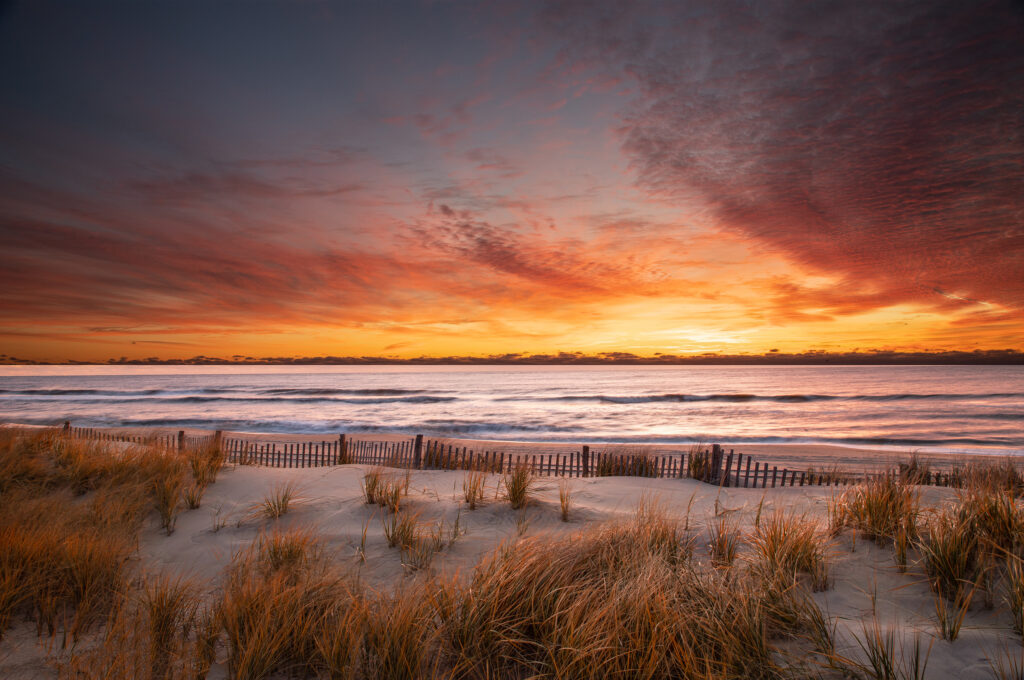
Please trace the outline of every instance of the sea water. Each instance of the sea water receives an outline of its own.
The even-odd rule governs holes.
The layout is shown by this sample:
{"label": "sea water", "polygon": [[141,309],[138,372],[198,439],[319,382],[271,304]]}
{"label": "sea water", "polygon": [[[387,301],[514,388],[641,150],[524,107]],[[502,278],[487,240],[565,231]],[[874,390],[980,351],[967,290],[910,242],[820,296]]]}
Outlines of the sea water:
{"label": "sea water", "polygon": [[57,424],[70,419],[77,426],[130,426],[219,429],[252,432],[377,432],[520,441],[800,443],[910,447],[932,450],[976,451],[989,450],[1024,453],[1024,366],[400,366],[0,366],[0,423]]}

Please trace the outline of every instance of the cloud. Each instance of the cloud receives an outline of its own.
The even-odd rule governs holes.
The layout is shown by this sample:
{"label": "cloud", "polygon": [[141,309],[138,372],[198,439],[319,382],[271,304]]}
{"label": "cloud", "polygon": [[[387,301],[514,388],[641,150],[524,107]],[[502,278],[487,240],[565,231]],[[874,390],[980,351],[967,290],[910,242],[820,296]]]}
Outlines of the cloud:
{"label": "cloud", "polygon": [[542,292],[553,298],[576,299],[581,297],[658,294],[657,284],[666,278],[666,274],[655,266],[632,258],[615,259],[586,241],[556,235],[548,236],[516,224],[497,226],[470,210],[456,210],[446,204],[440,204],[436,213],[427,216],[409,226],[408,241],[427,252],[450,259],[465,266],[474,265],[493,275],[513,277],[518,283]]}
{"label": "cloud", "polygon": [[357,182],[345,183],[337,186],[300,180],[293,177],[279,179],[275,181],[246,172],[234,171],[217,172],[190,172],[141,180],[133,180],[128,183],[129,189],[139,192],[156,201],[175,202],[194,200],[205,200],[216,197],[277,200],[282,198],[323,197],[341,196],[363,190],[366,186]]}
{"label": "cloud", "polygon": [[798,264],[843,280],[833,297],[845,296],[851,303],[831,305],[839,312],[910,301],[937,306],[970,306],[980,300],[1019,310],[1024,307],[1024,140],[1020,112],[1024,110],[1024,12],[1007,2],[987,2],[981,7],[954,2],[868,3],[825,2],[810,8],[800,2],[703,4],[559,3],[542,16],[549,31],[566,39],[561,58],[567,68],[596,68],[628,74],[638,86],[636,98],[623,116],[622,141],[640,184],[652,194],[682,204],[708,205],[720,227],[756,240],[766,252],[782,252]]}
{"label": "cloud", "polygon": [[509,179],[523,175],[523,171],[517,167],[502,154],[493,149],[483,148],[473,148],[465,153],[465,158],[471,162],[476,172],[493,173],[502,178]]}

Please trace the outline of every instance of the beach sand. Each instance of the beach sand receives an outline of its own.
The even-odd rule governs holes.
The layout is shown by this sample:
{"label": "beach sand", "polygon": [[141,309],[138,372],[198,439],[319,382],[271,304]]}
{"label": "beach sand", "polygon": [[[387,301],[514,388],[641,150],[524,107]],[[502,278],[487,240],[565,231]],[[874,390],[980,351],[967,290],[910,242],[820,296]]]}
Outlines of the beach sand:
{"label": "beach sand", "polygon": [[[348,465],[313,469],[278,469],[243,466],[228,466],[206,493],[201,508],[182,512],[173,535],[164,535],[153,518],[140,535],[137,566],[144,573],[185,574],[201,582],[212,597],[232,556],[269,528],[308,527],[324,538],[334,558],[369,588],[387,591],[410,579],[469,576],[481,557],[520,536],[570,535],[594,524],[632,517],[641,499],[654,500],[675,515],[685,517],[698,538],[695,560],[708,561],[705,525],[716,512],[734,515],[746,533],[751,531],[755,515],[779,509],[816,518],[823,530],[827,522],[827,504],[835,488],[723,489],[691,480],[609,477],[570,480],[573,502],[569,523],[560,520],[557,479],[538,478],[530,503],[524,511],[512,510],[498,491],[499,476],[487,476],[484,505],[470,512],[462,501],[463,471],[418,471],[410,473],[409,507],[423,521],[458,521],[465,534],[436,556],[430,573],[411,573],[402,565],[399,550],[387,547],[382,528],[382,509],[365,503],[360,488],[367,466]],[[920,634],[924,649],[930,649],[927,678],[992,678],[988,658],[996,658],[1005,647],[1020,656],[1020,637],[1013,634],[1010,613],[997,602],[991,610],[973,604],[958,640],[952,643],[936,638],[935,601],[912,554],[911,568],[903,575],[896,570],[891,548],[881,548],[848,532],[829,544],[831,588],[813,596],[824,614],[837,625],[837,653],[864,658],[855,636],[864,637],[863,626],[876,618],[884,628],[895,628],[909,651],[914,636]],[[37,641],[32,624],[16,624],[0,644],[0,678],[56,678],[56,671],[45,662],[52,640]],[[299,490],[293,508],[279,520],[263,519],[253,510],[272,489],[290,482]],[[922,507],[939,507],[955,499],[952,489],[922,488]],[[227,678],[222,658],[209,678]],[[359,555],[364,529],[366,533],[364,558]],[[741,558],[750,548],[741,545]]]}

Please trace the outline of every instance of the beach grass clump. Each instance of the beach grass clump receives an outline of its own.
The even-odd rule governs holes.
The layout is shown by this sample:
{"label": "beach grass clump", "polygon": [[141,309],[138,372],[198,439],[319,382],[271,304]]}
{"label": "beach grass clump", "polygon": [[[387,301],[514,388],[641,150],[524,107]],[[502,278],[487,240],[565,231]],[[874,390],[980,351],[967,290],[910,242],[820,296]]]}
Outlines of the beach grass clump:
{"label": "beach grass clump", "polygon": [[320,540],[313,531],[307,528],[291,528],[283,532],[276,528],[268,532],[261,532],[252,546],[252,552],[245,561],[246,565],[256,566],[263,574],[278,573],[291,573],[298,572],[322,562],[324,558],[323,546]]}
{"label": "beach grass clump", "polygon": [[430,600],[421,589],[410,585],[389,596],[379,596],[366,602],[366,607],[373,615],[368,620],[364,642],[365,651],[361,671],[363,678],[379,678],[383,680],[413,680],[452,677],[448,674],[438,672],[439,661],[437,641],[438,634],[435,622],[435,611]]}
{"label": "beach grass clump", "polygon": [[198,509],[201,505],[202,500],[206,487],[194,482],[185,486],[182,492],[182,499],[190,510]]}
{"label": "beach grass clump", "polygon": [[904,647],[903,636],[899,629],[891,628],[883,630],[876,617],[870,624],[866,621],[862,622],[862,636],[854,636],[865,657],[866,664],[856,663],[847,659],[840,667],[847,671],[858,670],[863,677],[893,680],[924,680],[926,676],[926,669],[931,650],[931,644],[923,654],[920,635],[915,635],[912,650],[908,651]]}
{"label": "beach grass clump", "polygon": [[440,623],[442,646],[456,677],[560,677],[593,680],[600,678],[733,677],[769,678],[784,675],[767,641],[773,636],[811,627],[806,607],[790,606],[798,618],[790,622],[775,614],[762,580],[754,571],[725,572],[677,558],[678,549],[650,535],[650,511],[644,520],[592,527],[566,540],[543,536],[524,538],[480,563],[468,585],[454,580],[440,584],[433,596]]}
{"label": "beach grass clump", "polygon": [[213,443],[203,446],[199,446],[189,449],[185,453],[195,484],[204,487],[215,482],[218,475],[223,467],[225,459],[223,452],[217,444]]}
{"label": "beach grass clump", "polygon": [[308,529],[264,532],[251,544],[234,555],[226,575],[224,590],[218,606],[219,619],[228,653],[228,672],[232,678],[267,678],[276,672],[298,676],[315,676],[318,656],[316,637],[328,615],[351,596],[349,587],[333,570],[331,562],[317,537]]}
{"label": "beach grass clump", "polygon": [[461,536],[463,531],[460,525],[460,515],[450,527],[443,518],[435,522],[421,522],[416,514],[405,512],[394,513],[383,519],[383,530],[388,547],[399,548],[403,565],[412,570],[428,569],[432,563],[435,554],[445,549]]}
{"label": "beach grass clump", "polygon": [[[103,617],[128,582],[127,564],[134,547],[131,538],[119,527],[96,527],[89,522],[89,506],[71,504],[68,490],[16,506],[19,500],[5,497],[0,505],[0,633],[19,614],[34,618],[38,635],[54,636],[61,622],[74,639]],[[45,508],[50,510],[49,514],[29,516]]]}
{"label": "beach grass clump", "polygon": [[563,522],[568,522],[572,503],[572,491],[571,484],[568,478],[560,478],[558,487],[559,493],[560,517]]}
{"label": "beach grass clump", "polygon": [[400,509],[402,498],[408,494],[409,482],[408,474],[404,479],[398,479],[393,475],[385,474],[383,467],[374,467],[365,473],[362,483],[362,490],[364,498],[367,504],[375,504],[387,508],[394,513]]}
{"label": "beach grass clump", "polygon": [[154,478],[150,483],[154,506],[159,516],[162,529],[169,535],[174,531],[177,516],[180,512],[182,496],[186,485],[185,474],[185,468],[181,461],[174,459],[167,455],[168,462],[164,469],[162,474]]}
{"label": "beach grass clump", "polygon": [[1000,651],[995,657],[985,655],[994,680],[1024,680],[1024,651],[1018,646],[1014,649],[1003,646]]}
{"label": "beach grass clump", "polygon": [[107,482],[100,486],[93,492],[88,504],[88,523],[99,528],[122,531],[129,535],[135,535],[142,526],[152,504],[147,487],[141,484],[121,485],[111,482]]}
{"label": "beach grass clump", "polygon": [[919,493],[917,489],[894,474],[884,474],[868,480],[846,491],[830,511],[830,523],[834,534],[845,527],[852,527],[876,543],[893,542],[901,534],[912,539],[916,536],[919,511]]}
{"label": "beach grass clump", "polygon": [[462,484],[463,498],[470,510],[474,510],[483,502],[484,496],[484,487],[487,476],[483,471],[470,471],[464,476]]}
{"label": "beach grass clump", "polygon": [[535,480],[530,467],[522,463],[512,467],[503,477],[503,482],[507,499],[512,509],[521,509],[529,502],[531,490]]}
{"label": "beach grass clump", "polygon": [[1012,616],[1014,632],[1018,635],[1024,636],[1024,560],[1018,556],[1012,554],[1007,556],[1005,572],[1005,603]]}
{"label": "beach grass clump", "polygon": [[378,502],[382,507],[386,507],[391,513],[397,513],[400,509],[403,496],[407,493],[407,486],[397,479],[393,478],[386,480],[380,492]]}
{"label": "beach grass clump", "polygon": [[795,583],[800,573],[810,577],[812,589],[818,591],[826,589],[829,583],[828,568],[824,538],[819,531],[816,522],[806,517],[778,510],[761,519],[750,538],[750,543],[757,558],[756,568],[768,582]]}
{"label": "beach grass clump", "polygon": [[[338,574],[335,566],[307,530],[273,535],[236,555],[229,570],[224,594],[219,606],[219,618],[227,649],[230,678],[266,678],[278,675],[293,677],[369,678],[429,678],[431,664],[437,664],[436,627],[427,590],[410,587],[392,595],[364,591]],[[270,543],[292,546],[284,552],[303,555],[302,559],[267,560]]]}
{"label": "beach grass clump", "polygon": [[259,513],[267,519],[278,519],[288,513],[296,501],[296,488],[293,482],[288,482],[275,485],[265,497],[259,506]]}
{"label": "beach grass clump", "polygon": [[[154,507],[165,530],[172,529],[188,467],[185,457],[153,446],[75,440],[52,432],[27,435],[4,432],[0,434],[0,463],[10,475],[0,481],[0,637],[17,617],[34,621],[38,635],[61,636],[61,646],[77,645],[81,637],[102,622],[104,631],[95,656],[72,655],[70,663],[82,671],[67,671],[74,677],[110,677],[105,669],[117,667],[124,672],[118,677],[158,677],[166,665],[147,646],[154,631],[160,640],[159,616],[150,622],[143,603],[159,614],[169,600],[173,584],[152,582],[135,596],[132,584],[137,577],[130,568],[138,532]],[[123,663],[111,660],[124,651]],[[10,462],[19,455],[21,463]]]}
{"label": "beach grass clump", "polygon": [[934,514],[930,519],[925,530],[916,544],[922,556],[923,567],[933,591],[951,601],[962,601],[965,591],[973,585],[978,577],[980,540],[975,524],[968,515],[962,514],[954,507]]}
{"label": "beach grass clump", "polygon": [[673,516],[657,498],[645,495],[639,500],[633,519],[635,537],[645,549],[661,556],[673,565],[690,560],[696,543],[696,537],[688,531],[679,518]]}
{"label": "beach grass clump", "polygon": [[722,567],[730,567],[736,559],[741,538],[741,534],[737,521],[728,515],[724,515],[709,521],[707,529],[708,535],[708,551],[713,564]]}
{"label": "beach grass clump", "polygon": [[315,675],[317,656],[316,638],[322,622],[347,594],[343,583],[331,573],[321,570],[306,570],[299,572],[273,572],[269,574],[237,568],[227,585],[220,606],[220,616],[227,648],[229,676],[236,678],[266,678],[277,672],[301,677]]}
{"label": "beach grass clump", "polygon": [[976,459],[954,465],[948,476],[949,486],[973,489],[973,490],[1004,491],[1015,497],[1024,493],[1024,474],[1012,458],[1007,457],[995,461],[981,460]]}
{"label": "beach grass clump", "polygon": [[406,511],[394,513],[382,518],[384,535],[389,547],[395,547],[404,548],[411,545],[415,542],[418,523],[418,518],[416,514]]}
{"label": "beach grass clump", "polygon": [[1020,548],[1024,541],[1024,513],[1016,501],[1012,491],[1002,486],[980,485],[982,486],[968,486],[959,492],[959,513],[961,521],[975,526],[981,540],[980,548],[985,552],[1005,554]]}
{"label": "beach grass clump", "polygon": [[378,504],[384,481],[384,471],[382,467],[373,467],[365,473],[361,483],[361,487],[366,504]]}
{"label": "beach grass clump", "polygon": [[[18,437],[6,432],[0,440],[0,460],[15,454],[26,457],[27,463],[14,468],[14,479],[4,480],[4,491],[0,495],[0,634],[19,615],[35,621],[38,634],[55,635],[61,627],[74,640],[106,616],[128,582],[127,564],[134,549],[134,538],[152,501],[150,481],[162,470],[137,448],[89,446],[49,433]],[[91,489],[91,498],[79,499],[75,497]],[[135,467],[125,468],[125,458]]]}
{"label": "beach grass clump", "polygon": [[365,642],[371,616],[361,594],[352,593],[351,597],[337,598],[326,609],[323,621],[314,634],[315,651],[320,663],[323,676],[333,679],[356,680],[361,677],[360,672],[365,656]]}
{"label": "beach grass clump", "polygon": [[28,487],[35,488],[43,488],[54,485],[55,471],[53,461],[44,454],[46,443],[52,438],[39,435],[28,437],[20,435],[14,431],[3,429],[0,433],[0,495],[11,489]]}
{"label": "beach grass clump", "polygon": [[180,648],[183,638],[187,639],[189,633],[195,625],[199,605],[195,585],[179,576],[173,577],[163,575],[150,579],[145,585],[142,592],[142,604],[145,611],[148,625],[148,635],[151,678],[162,680],[171,677],[172,660]]}

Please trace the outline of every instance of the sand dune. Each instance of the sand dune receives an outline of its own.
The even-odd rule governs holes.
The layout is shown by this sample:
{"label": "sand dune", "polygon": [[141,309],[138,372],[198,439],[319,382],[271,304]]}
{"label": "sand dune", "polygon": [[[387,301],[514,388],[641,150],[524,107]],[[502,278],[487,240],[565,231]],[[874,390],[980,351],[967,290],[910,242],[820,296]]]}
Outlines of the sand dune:
{"label": "sand dune", "polygon": [[[229,465],[207,490],[200,508],[181,513],[175,531],[168,536],[151,517],[139,537],[137,567],[143,573],[185,574],[201,584],[210,598],[222,587],[225,570],[232,558],[268,529],[308,528],[323,538],[332,559],[367,588],[387,592],[404,583],[468,578],[481,558],[528,536],[573,537],[598,524],[632,518],[641,500],[653,501],[682,520],[697,539],[694,560],[709,564],[707,525],[713,517],[728,515],[736,520],[743,533],[739,561],[753,560],[749,540],[756,519],[780,510],[812,518],[824,533],[828,520],[828,502],[843,489],[815,487],[756,490],[717,487],[691,480],[608,477],[570,480],[572,503],[568,522],[560,521],[558,479],[537,478],[527,507],[513,511],[501,491],[499,475],[486,475],[483,504],[469,511],[462,494],[464,471],[415,471],[408,473],[409,491],[403,507],[424,523],[444,521],[449,528],[458,523],[460,537],[436,555],[430,569],[415,571],[403,564],[402,553],[386,544],[382,523],[388,511],[365,502],[361,485],[368,466],[349,465],[310,469],[280,469]],[[876,620],[885,630],[893,629],[909,654],[914,637],[919,635],[928,654],[927,678],[991,678],[990,661],[1007,649],[1020,657],[1020,638],[1012,632],[1012,616],[999,597],[987,608],[980,597],[972,604],[958,639],[951,643],[937,637],[935,606],[917,552],[911,551],[909,571],[898,573],[891,548],[880,547],[848,531],[826,543],[831,587],[812,596],[836,630],[836,654],[863,661],[865,652],[857,641]],[[49,638],[37,639],[32,623],[15,623],[0,644],[0,678],[56,677],[51,658],[67,658]],[[288,513],[270,521],[257,511],[262,500],[284,484],[292,484],[297,492]],[[921,487],[921,507],[932,510],[956,502],[956,491],[944,488]],[[209,678],[228,677],[222,651]],[[384,471],[402,480],[405,471]]]}

